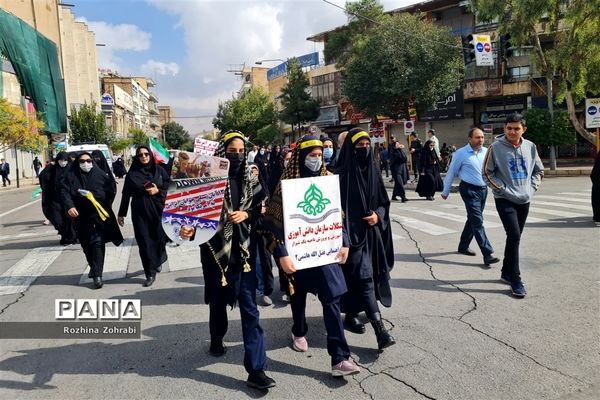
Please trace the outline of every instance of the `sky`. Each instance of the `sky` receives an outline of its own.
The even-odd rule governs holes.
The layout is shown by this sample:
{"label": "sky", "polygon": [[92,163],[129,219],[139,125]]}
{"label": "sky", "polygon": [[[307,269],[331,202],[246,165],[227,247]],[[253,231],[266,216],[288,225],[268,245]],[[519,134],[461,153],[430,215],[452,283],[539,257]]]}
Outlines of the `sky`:
{"label": "sky", "polygon": [[[346,16],[342,10],[321,0],[80,0],[71,0],[72,10],[78,20],[85,21],[96,36],[96,43],[106,45],[97,49],[98,67],[111,69],[121,75],[146,76],[153,78],[158,85],[153,89],[159,100],[159,105],[169,105],[174,108],[178,122],[193,135],[212,128],[212,118],[216,112],[219,101],[231,99],[241,86],[240,78],[227,70],[239,68],[241,64],[252,66],[257,60],[272,59],[284,59],[323,50],[323,46],[306,40],[309,36],[346,24]],[[386,11],[418,2],[413,0],[382,0]],[[328,0],[343,7],[345,0]],[[280,62],[264,62],[263,66],[275,66]]]}

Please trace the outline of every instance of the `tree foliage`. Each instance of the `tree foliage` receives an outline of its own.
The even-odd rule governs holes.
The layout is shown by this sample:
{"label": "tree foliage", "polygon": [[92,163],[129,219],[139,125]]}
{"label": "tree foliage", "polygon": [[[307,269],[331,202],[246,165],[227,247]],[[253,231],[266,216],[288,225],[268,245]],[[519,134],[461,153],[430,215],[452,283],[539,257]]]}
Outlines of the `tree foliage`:
{"label": "tree foliage", "polygon": [[288,82],[282,89],[282,93],[280,97],[283,109],[280,114],[281,120],[292,125],[296,125],[315,120],[319,117],[320,107],[318,101],[312,98],[308,91],[309,85],[308,79],[302,70],[299,62],[295,57],[287,61]]}
{"label": "tree foliage", "polygon": [[93,142],[100,144],[106,144],[110,146],[115,139],[114,135],[109,131],[103,114],[96,111],[97,110],[96,103],[92,102],[91,104],[85,103],[78,109],[72,106],[70,121],[71,137],[72,143]]}
{"label": "tree foliage", "polygon": [[550,121],[549,109],[535,108],[527,110],[524,114],[527,124],[526,138],[541,146],[556,146],[572,144],[576,143],[576,132],[569,120],[567,113],[561,110],[555,111],[552,124]]}
{"label": "tree foliage", "polygon": [[21,107],[11,104],[5,98],[0,98],[0,153],[16,146],[20,150],[27,151],[38,152],[48,145],[47,137],[40,133],[44,126],[43,122],[39,120],[34,116],[27,115]]}
{"label": "tree foliage", "polygon": [[600,40],[600,9],[598,0],[537,0],[500,2],[493,0],[474,0],[472,4],[478,14],[478,18],[484,21],[499,20],[499,31],[511,34],[511,44],[519,46],[533,46],[536,63],[544,77],[548,79],[557,78],[559,86],[556,98],[557,102],[566,101],[569,118],[577,133],[590,142],[594,143],[594,135],[587,131],[577,118],[575,112],[575,104],[587,96],[600,94]]}
{"label": "tree foliage", "polygon": [[132,144],[132,140],[130,139],[121,138],[116,140],[110,145],[110,149],[115,153],[121,153],[126,149]]}
{"label": "tree foliage", "polygon": [[253,141],[262,140],[266,142],[267,139],[275,140],[280,135],[277,126],[277,114],[272,100],[268,94],[260,88],[253,88],[243,96],[239,98],[229,100],[218,105],[217,115],[213,120],[213,127],[220,129],[222,133],[231,130],[238,130],[248,137]]}
{"label": "tree foliage", "polygon": [[148,136],[144,133],[144,131],[138,128],[130,128],[128,137],[129,136],[131,140],[131,143],[137,147],[138,146],[148,146],[149,142]]}
{"label": "tree foliage", "polygon": [[457,47],[457,40],[448,29],[423,20],[421,15],[398,14],[394,15],[383,15],[378,19],[379,23],[372,26],[365,32],[355,35],[344,62],[340,67],[344,68],[345,82],[345,94],[356,107],[371,116],[380,114],[396,117],[399,113],[406,112],[409,102],[414,102],[419,110],[431,109],[438,100],[455,91],[461,84],[463,77],[463,65],[460,51]]}
{"label": "tree foliage", "polygon": [[169,122],[162,125],[162,129],[164,133],[164,139],[166,143],[167,147],[174,149],[182,149],[186,142],[191,141],[190,135],[183,127],[183,126],[176,122]]}

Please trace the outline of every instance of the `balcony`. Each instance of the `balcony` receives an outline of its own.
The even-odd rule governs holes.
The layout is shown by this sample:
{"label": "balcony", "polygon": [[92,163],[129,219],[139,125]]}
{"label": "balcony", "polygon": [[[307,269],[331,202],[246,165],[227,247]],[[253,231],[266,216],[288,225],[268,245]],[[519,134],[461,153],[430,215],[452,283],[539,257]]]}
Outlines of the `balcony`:
{"label": "balcony", "polygon": [[159,115],[159,111],[157,106],[156,103],[152,102],[151,101],[148,105],[148,110],[151,115]]}
{"label": "balcony", "polygon": [[151,102],[158,103],[158,98],[155,93],[154,93],[150,91],[148,92],[149,96],[149,99]]}

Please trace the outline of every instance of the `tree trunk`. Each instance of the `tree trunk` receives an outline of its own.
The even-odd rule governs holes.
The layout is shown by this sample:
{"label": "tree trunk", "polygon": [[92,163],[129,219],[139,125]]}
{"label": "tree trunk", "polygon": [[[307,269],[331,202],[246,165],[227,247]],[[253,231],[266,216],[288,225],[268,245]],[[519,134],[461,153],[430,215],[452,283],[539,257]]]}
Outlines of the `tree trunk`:
{"label": "tree trunk", "polygon": [[575,110],[575,106],[572,95],[571,91],[566,91],[565,98],[567,105],[567,110],[569,119],[575,129],[579,135],[593,145],[595,145],[595,135],[592,133],[587,131],[577,118]]}
{"label": "tree trunk", "polygon": [[[552,74],[548,74],[546,78],[547,88],[547,95],[548,109],[550,117],[550,126],[552,127],[554,124],[554,118],[553,103],[554,99],[553,92],[553,87]],[[556,147],[553,143],[550,147],[550,170],[556,170]]]}

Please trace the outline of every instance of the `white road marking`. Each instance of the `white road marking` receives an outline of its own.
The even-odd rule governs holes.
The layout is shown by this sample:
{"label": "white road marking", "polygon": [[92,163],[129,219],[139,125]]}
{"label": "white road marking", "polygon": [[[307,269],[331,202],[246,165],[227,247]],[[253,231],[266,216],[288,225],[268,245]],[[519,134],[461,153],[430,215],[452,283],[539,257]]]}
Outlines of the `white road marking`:
{"label": "white road marking", "polygon": [[400,235],[393,233],[392,234],[392,238],[394,241],[397,240],[404,239],[404,237]]}
{"label": "white road marking", "polygon": [[[107,244],[106,249],[104,266],[102,278],[105,281],[120,279],[126,277],[129,260],[134,238],[126,238],[119,247],[117,247],[111,244]],[[79,284],[91,283],[92,279],[87,277],[90,270],[89,265],[86,265],[86,268],[80,279]]]}
{"label": "white road marking", "polygon": [[[528,216],[526,221],[526,225],[528,223],[538,223],[547,222],[551,221],[549,219],[545,219],[533,217],[529,215]],[[483,214],[485,215],[492,216],[499,218],[497,211],[488,210],[484,210]]]}
{"label": "white road marking", "polygon": [[4,213],[0,214],[0,218],[22,209],[36,203],[41,201],[41,199],[37,199],[30,202],[13,209]]}
{"label": "white road marking", "polygon": [[15,240],[32,237],[40,237],[45,236],[56,235],[57,234],[56,230],[52,229],[47,229],[42,231],[36,232],[32,232],[22,233],[14,235],[8,235],[0,236],[0,242],[8,241],[11,240]]}
{"label": "white road marking", "polygon": [[554,206],[573,209],[587,211],[591,211],[591,204],[590,202],[590,206],[585,206],[577,204],[570,204],[554,202],[550,202],[540,201],[539,200],[534,202],[535,205]]}
{"label": "white road marking", "polygon": [[437,225],[422,221],[412,218],[391,214],[391,217],[404,225],[405,225],[432,235],[437,236],[451,233],[455,233],[458,231],[453,230]]}
{"label": "white road marking", "polygon": [[588,192],[562,192],[557,194],[562,195],[569,195],[580,196],[588,198],[590,197],[590,193]]}
{"label": "white road marking", "polygon": [[[409,207],[404,209],[408,211],[420,212],[420,213],[432,216],[449,220],[457,222],[464,224],[467,218],[466,215],[466,210],[464,215],[459,215],[447,213],[439,211],[431,210],[424,211],[415,209]],[[497,228],[502,225],[494,222],[484,221],[485,227],[488,228]]]}
{"label": "white road marking", "polygon": [[200,258],[200,253],[199,246],[191,245],[181,245],[175,247],[167,246],[166,249],[167,250],[169,271],[177,271],[201,267]]}
{"label": "white road marking", "polygon": [[573,213],[568,212],[564,211],[554,210],[535,207],[530,207],[529,209],[531,213],[532,212],[551,215],[557,216],[565,218],[570,218],[585,217],[585,214]]}
{"label": "white road marking", "polygon": [[45,247],[35,248],[27,253],[24,257],[3,274],[0,277],[0,295],[14,294],[22,292],[26,290],[56,259],[62,253],[64,246],[57,246],[55,247]]}
{"label": "white road marking", "polygon": [[539,195],[535,195],[533,201],[535,204],[535,200],[539,198],[554,200],[556,200],[566,202],[571,202],[584,203],[589,204],[591,200],[585,199],[580,199],[568,198],[564,196]]}

